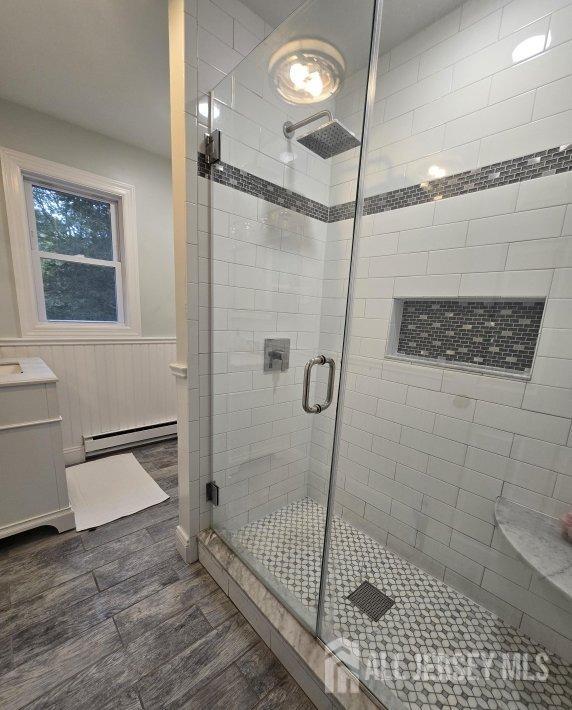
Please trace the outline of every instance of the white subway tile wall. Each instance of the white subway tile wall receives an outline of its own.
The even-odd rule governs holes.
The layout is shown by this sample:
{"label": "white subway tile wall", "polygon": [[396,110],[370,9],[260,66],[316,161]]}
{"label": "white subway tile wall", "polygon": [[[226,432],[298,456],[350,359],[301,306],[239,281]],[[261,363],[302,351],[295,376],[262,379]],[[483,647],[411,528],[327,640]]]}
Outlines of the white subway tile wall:
{"label": "white subway tile wall", "polygon": [[[326,334],[333,328],[336,344],[343,303],[338,288],[332,293],[330,285],[347,272],[349,261],[339,270],[337,261],[350,253],[339,254],[334,243],[326,254],[328,223],[263,200],[261,194],[250,194],[199,176],[196,201],[190,201],[188,211],[197,213],[197,246],[190,252],[196,265],[199,310],[197,343],[190,341],[190,348],[196,347],[200,366],[200,404],[199,451],[201,492],[212,471],[221,491],[220,505],[212,510],[213,524],[236,528],[307,494],[311,452],[315,450],[320,474],[328,470],[332,433],[301,409],[303,366],[318,350],[323,318]],[[187,23],[198,32],[198,92],[209,90],[232,69],[232,75],[215,88],[214,126],[222,132],[222,161],[233,167],[328,206],[330,198],[331,161],[324,161],[294,141],[284,139],[282,123],[308,115],[308,109],[283,103],[269,83],[268,73],[256,53],[237,64],[254,44],[253,35],[261,39],[269,28],[240,13],[241,3],[198,1],[198,24]],[[290,339],[290,368],[284,373],[263,373],[263,350],[266,337],[278,337]],[[362,93],[356,100],[364,104],[365,75],[349,79],[346,87]],[[210,523],[211,507],[201,493],[200,512],[203,527]],[[198,146],[200,151],[205,109],[204,98],[199,98]],[[346,197],[354,200],[357,163],[347,174],[353,185]],[[336,264],[336,273],[326,274],[325,264]],[[191,294],[189,290],[189,318],[193,320]],[[197,159],[188,147],[189,161]],[[208,377],[211,362],[214,378]]]}
{"label": "white subway tile wall", "polygon": [[[322,276],[328,224],[246,195],[253,203],[253,219],[237,215],[228,196],[237,192],[224,185],[212,183],[212,210],[207,204],[199,205],[199,224],[205,223],[208,211],[218,226],[209,243],[206,233],[200,233],[199,260],[211,260],[212,274],[205,268],[204,283],[200,283],[201,303],[206,312],[209,305],[208,281],[212,279],[212,351],[217,367],[213,382],[217,413],[213,423],[218,449],[211,454],[215,480],[221,490],[220,506],[213,509],[213,524],[234,528],[256,519],[289,502],[306,496],[313,421],[301,408],[303,364],[317,351],[322,305]],[[288,338],[290,342],[290,368],[284,372],[263,372],[263,348],[266,337]],[[206,417],[202,422],[201,433],[204,450],[208,452],[210,432]],[[209,323],[205,318],[201,354],[207,355],[210,347],[208,335]],[[206,377],[201,399],[208,396],[208,381]],[[204,471],[208,470],[208,455],[203,460]]]}
{"label": "white subway tile wall", "polygon": [[[359,248],[360,259],[351,330],[350,372],[346,396],[336,499],[338,513],[523,630],[564,654],[572,654],[572,630],[562,624],[564,601],[539,592],[529,567],[517,560],[495,528],[494,501],[499,495],[557,517],[570,509],[572,485],[572,279],[570,241],[572,230],[572,176],[564,173],[365,217]],[[495,1],[472,0],[381,57],[374,120],[367,166],[366,195],[373,194],[572,142],[570,106],[572,7],[568,2],[535,3],[531,0]],[[394,298],[512,297],[548,299],[531,379],[522,381],[386,359]],[[326,252],[332,256],[329,273],[342,272],[338,293],[342,295],[352,225],[349,220],[329,225]],[[333,159],[332,192],[342,196],[358,156],[356,152]],[[513,53],[526,38],[551,33],[541,54],[514,64]],[[312,465],[308,488],[313,498],[323,503],[329,470]],[[325,461],[327,454],[315,440],[311,451]],[[331,321],[328,328],[339,337],[341,325]]]}
{"label": "white subway tile wall", "polygon": [[[568,509],[571,497],[572,305],[572,173],[565,173],[364,217],[351,329],[350,363],[336,492],[336,510],[401,554],[546,643],[561,648],[572,643],[559,602],[542,594],[525,565],[517,561],[495,529],[493,507],[499,495],[557,516]],[[199,367],[200,384],[194,385],[190,418],[197,431],[190,456],[203,490],[212,470],[223,495],[214,520],[236,528],[306,494],[323,503],[327,492],[334,421],[333,408],[314,418],[301,412],[303,362],[319,351],[340,354],[352,230],[351,219],[328,224],[199,177],[197,198],[188,200],[189,221],[198,220],[198,233],[189,228],[189,350]],[[367,196],[572,142],[570,95],[572,16],[568,2],[470,1],[381,57],[366,179]],[[482,297],[547,299],[541,338],[530,381],[519,381],[386,359],[394,298]],[[282,104],[271,89],[266,70],[251,57],[234,71],[232,93],[219,89],[224,161],[329,206],[354,199],[358,149],[324,162],[281,135],[281,125],[308,112]],[[269,29],[236,0],[199,0],[198,13],[187,4],[188,91],[211,89]],[[332,107],[343,123],[359,134],[365,75],[350,76]],[[290,371],[277,375],[262,373],[262,343],[267,336],[291,338]],[[551,32],[540,54],[514,65],[513,53],[524,39]],[[202,491],[200,505],[200,526],[210,525],[210,510]],[[189,125],[196,125],[195,94],[187,98]],[[322,372],[312,397],[322,398],[326,387]],[[196,141],[188,143],[188,161],[196,161]],[[212,429],[209,376],[213,364]]]}
{"label": "white subway tile wall", "polygon": [[[181,512],[180,527],[190,539],[189,558],[196,558],[196,536],[200,529],[210,526],[210,507],[205,498],[205,482],[211,478],[211,465],[220,467],[229,435],[239,452],[249,447],[263,448],[269,419],[254,422],[249,412],[243,412],[241,398],[258,396],[263,402],[264,392],[250,394],[253,383],[247,370],[254,346],[254,328],[248,313],[254,306],[253,278],[259,275],[255,240],[240,244],[228,238],[240,223],[257,220],[257,199],[229,190],[225,197],[225,211],[216,212],[210,221],[207,207],[209,192],[205,179],[197,178],[197,150],[202,147],[208,109],[205,93],[213,89],[273,29],[238,0],[184,0],[184,69],[187,172],[186,177],[187,288],[186,307],[188,350],[188,377],[177,381],[179,421],[188,422],[189,435],[180,441],[179,454]],[[223,146],[241,166],[254,162],[261,175],[279,179],[281,167],[267,153],[259,153],[261,131],[236,113],[223,127],[227,138]],[[209,226],[217,237],[217,246],[223,257],[212,264],[215,303],[212,324],[214,328],[212,362],[209,307],[210,262],[207,234]],[[232,487],[222,496],[232,500],[242,483],[239,473],[240,462],[237,458]],[[259,85],[257,75],[249,78],[245,70],[240,100],[245,101],[250,87]],[[226,378],[216,385],[211,403],[210,390],[210,370]],[[236,309],[232,314],[234,330],[228,331],[228,306]],[[263,327],[264,308],[260,308],[256,327]],[[259,234],[261,238],[267,225],[262,221]],[[233,141],[234,134],[241,134],[240,144]],[[260,461],[270,461],[271,455],[261,455]],[[259,493],[260,505],[265,493]],[[249,435],[248,426],[256,427]]]}

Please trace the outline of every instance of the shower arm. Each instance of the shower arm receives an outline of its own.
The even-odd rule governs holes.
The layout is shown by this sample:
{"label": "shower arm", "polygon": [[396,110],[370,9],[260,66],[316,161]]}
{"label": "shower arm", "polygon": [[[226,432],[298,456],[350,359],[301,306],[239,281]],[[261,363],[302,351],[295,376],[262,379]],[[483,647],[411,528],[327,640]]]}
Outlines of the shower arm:
{"label": "shower arm", "polygon": [[283,133],[287,139],[291,139],[293,136],[296,130],[322,118],[326,118],[331,122],[333,119],[332,113],[328,110],[322,110],[303,119],[295,123],[287,120],[283,125]]}

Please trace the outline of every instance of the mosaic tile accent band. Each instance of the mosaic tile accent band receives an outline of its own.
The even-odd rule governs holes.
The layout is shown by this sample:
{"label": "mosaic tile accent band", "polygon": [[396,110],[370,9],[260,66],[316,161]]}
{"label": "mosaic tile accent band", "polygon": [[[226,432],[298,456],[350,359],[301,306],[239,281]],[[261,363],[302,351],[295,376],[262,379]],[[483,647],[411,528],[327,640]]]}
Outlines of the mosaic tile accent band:
{"label": "mosaic tile accent band", "polygon": [[433,360],[467,364],[526,374],[530,373],[544,308],[544,301],[471,301],[451,299],[437,300],[403,300],[397,350],[398,354]]}
{"label": "mosaic tile accent band", "polygon": [[[364,201],[364,214],[369,215],[461,195],[514,183],[561,173],[572,170],[572,145],[563,145],[448,176],[367,197]],[[353,218],[356,204],[352,201],[330,207],[223,162],[219,162],[210,169],[203,154],[198,153],[198,172],[199,176],[224,184],[270,202],[325,222],[334,222]]]}
{"label": "mosaic tile accent band", "polygon": [[275,204],[324,222],[328,222],[329,207],[304,196],[221,161],[209,168],[203,153],[198,153],[198,172],[199,176],[233,188]]}
{"label": "mosaic tile accent band", "polygon": [[[368,197],[364,201],[364,214],[368,215],[462,195],[483,190],[556,174],[572,170],[572,144],[545,150],[475,169]],[[329,222],[352,218],[354,209],[352,202],[330,208]]]}

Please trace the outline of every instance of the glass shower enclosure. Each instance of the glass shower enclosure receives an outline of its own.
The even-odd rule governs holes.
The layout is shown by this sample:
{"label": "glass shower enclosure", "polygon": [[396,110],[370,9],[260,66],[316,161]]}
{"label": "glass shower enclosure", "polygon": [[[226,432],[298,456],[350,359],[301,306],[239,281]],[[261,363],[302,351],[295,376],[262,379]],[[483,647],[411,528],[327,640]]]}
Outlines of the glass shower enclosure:
{"label": "glass shower enclosure", "polygon": [[[562,707],[566,701],[567,666],[572,640],[571,585],[537,560],[530,560],[511,534],[516,520],[550,527],[572,504],[571,372],[572,162],[570,96],[572,16],[568,2],[438,1],[310,0],[274,31],[212,91],[209,100],[210,140],[199,164],[204,204],[211,205],[200,246],[208,264],[211,374],[210,461],[219,504],[212,506],[212,527],[309,630],[342,656],[369,691],[389,707]],[[502,671],[515,660],[526,663],[530,678]],[[560,544],[557,534],[548,544],[552,553]]]}
{"label": "glass shower enclosure", "polygon": [[[343,347],[356,203],[361,203],[359,172],[373,32],[374,2],[364,2],[350,8],[346,3],[318,0],[307,4],[267,38],[210,94],[211,134],[221,136],[221,160],[210,167],[212,198],[212,316],[213,478],[219,489],[219,505],[213,508],[213,527],[232,545],[313,632],[317,629],[321,578],[326,567],[328,494],[332,481]],[[257,521],[290,504],[302,521],[313,514],[312,530],[278,520],[271,536],[257,529]],[[290,550],[288,564],[305,574],[290,587],[272,567],[277,539]],[[330,204],[341,203],[348,216],[336,237],[330,236]]]}

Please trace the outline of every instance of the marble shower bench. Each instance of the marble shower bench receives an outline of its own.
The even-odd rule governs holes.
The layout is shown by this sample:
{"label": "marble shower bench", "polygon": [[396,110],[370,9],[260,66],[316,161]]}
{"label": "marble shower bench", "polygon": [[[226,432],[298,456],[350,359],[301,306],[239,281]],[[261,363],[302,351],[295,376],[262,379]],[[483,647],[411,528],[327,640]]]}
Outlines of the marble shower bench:
{"label": "marble shower bench", "polygon": [[572,601],[572,543],[567,541],[561,534],[560,521],[542,513],[525,507],[499,496],[495,506],[495,516],[500,530],[508,542],[523,560],[527,563],[543,578],[552,585],[570,601]]}

